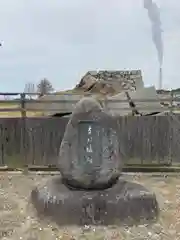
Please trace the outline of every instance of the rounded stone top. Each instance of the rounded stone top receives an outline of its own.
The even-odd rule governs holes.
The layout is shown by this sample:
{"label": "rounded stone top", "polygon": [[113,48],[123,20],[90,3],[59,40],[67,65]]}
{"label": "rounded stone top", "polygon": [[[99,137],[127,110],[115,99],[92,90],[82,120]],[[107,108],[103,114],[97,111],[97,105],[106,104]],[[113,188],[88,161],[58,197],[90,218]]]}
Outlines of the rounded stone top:
{"label": "rounded stone top", "polygon": [[86,113],[94,111],[103,111],[103,110],[100,104],[95,98],[89,97],[85,97],[83,98],[77,103],[75,108],[73,112],[73,116],[75,114],[82,113]]}
{"label": "rounded stone top", "polygon": [[[122,165],[122,160],[120,154],[118,136],[114,128],[115,123],[110,121],[113,120],[113,116],[103,111],[103,109],[98,101],[93,98],[87,97],[80,100],[77,104],[67,125],[63,140],[60,147],[58,163],[61,174],[64,181],[73,187],[79,188],[90,189],[107,188],[118,179],[121,173]],[[103,123],[108,121],[108,125]]]}

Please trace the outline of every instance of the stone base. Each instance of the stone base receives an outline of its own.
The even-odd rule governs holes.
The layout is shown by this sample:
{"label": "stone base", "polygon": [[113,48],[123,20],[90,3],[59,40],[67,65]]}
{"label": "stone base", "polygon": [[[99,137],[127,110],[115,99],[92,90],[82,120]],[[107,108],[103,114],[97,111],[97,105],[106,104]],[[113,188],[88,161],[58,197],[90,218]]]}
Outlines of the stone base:
{"label": "stone base", "polygon": [[109,188],[110,188],[115,184],[118,182],[119,178],[119,176],[116,176],[112,178],[108,181],[104,182],[97,181],[94,183],[91,182],[89,185],[89,187],[87,183],[85,185],[85,183],[74,180],[68,179],[62,179],[62,184],[64,184],[71,190],[77,190],[75,189],[87,191],[97,190],[95,191],[99,190],[103,190]]}
{"label": "stone base", "polygon": [[157,219],[159,211],[158,204],[155,195],[139,184],[122,180],[120,180],[112,187],[106,190],[94,191],[75,190],[71,190],[64,185],[59,177],[51,179],[43,185],[32,190],[31,198],[39,216],[49,216],[59,225],[86,225],[90,224],[94,225],[101,224],[99,225],[139,224],[146,223]]}

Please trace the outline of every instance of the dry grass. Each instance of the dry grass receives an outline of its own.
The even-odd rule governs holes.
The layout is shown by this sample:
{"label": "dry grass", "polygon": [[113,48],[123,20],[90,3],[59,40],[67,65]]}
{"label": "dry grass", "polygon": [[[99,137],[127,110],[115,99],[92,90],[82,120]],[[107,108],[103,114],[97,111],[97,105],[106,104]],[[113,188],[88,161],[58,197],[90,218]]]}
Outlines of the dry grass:
{"label": "dry grass", "polygon": [[[0,112],[0,118],[17,118],[21,117],[21,113],[19,112]],[[27,112],[26,116],[29,117],[33,117],[42,116],[42,114],[39,114],[39,115],[33,112]]]}
{"label": "dry grass", "polygon": [[10,239],[14,240],[18,239],[29,240],[56,240],[54,239],[71,240],[75,239],[82,240],[105,240],[132,239],[143,240],[148,239],[161,240],[159,239],[165,240],[172,239],[170,240],[180,239],[180,176],[176,175],[168,176],[163,174],[159,174],[156,176],[147,175],[147,174],[126,175],[125,178],[131,180],[141,183],[151,190],[155,192],[161,209],[161,215],[159,221],[152,225],[146,225],[130,227],[120,227],[116,226],[100,227],[85,226],[81,228],[77,226],[69,227],[60,227],[46,219],[43,221],[37,218],[35,211],[29,200],[30,193],[33,186],[49,178],[49,175],[39,175],[31,174],[27,175],[4,173],[0,173],[0,217],[0,239]]}
{"label": "dry grass", "polygon": [[[19,111],[12,111],[10,110],[6,112],[2,112],[1,109],[13,109],[20,108],[20,105],[12,102],[13,103],[2,104],[1,102],[0,107],[0,118],[10,118],[21,117],[21,112]],[[37,116],[41,116],[42,114],[43,113],[39,113],[27,111],[26,114],[29,117]]]}

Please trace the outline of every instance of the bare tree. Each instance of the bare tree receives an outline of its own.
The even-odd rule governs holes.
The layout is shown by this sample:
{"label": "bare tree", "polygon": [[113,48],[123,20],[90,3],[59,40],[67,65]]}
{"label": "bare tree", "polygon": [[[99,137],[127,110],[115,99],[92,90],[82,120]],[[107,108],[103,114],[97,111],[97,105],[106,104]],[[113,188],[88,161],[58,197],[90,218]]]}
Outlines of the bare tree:
{"label": "bare tree", "polygon": [[37,86],[37,92],[38,92],[40,96],[44,96],[45,95],[52,92],[54,90],[51,83],[48,79],[45,78],[41,80]]}
{"label": "bare tree", "polygon": [[32,98],[32,97],[31,93],[35,93],[36,92],[35,89],[35,84],[31,82],[29,82],[25,84],[24,92],[27,93],[30,98]]}

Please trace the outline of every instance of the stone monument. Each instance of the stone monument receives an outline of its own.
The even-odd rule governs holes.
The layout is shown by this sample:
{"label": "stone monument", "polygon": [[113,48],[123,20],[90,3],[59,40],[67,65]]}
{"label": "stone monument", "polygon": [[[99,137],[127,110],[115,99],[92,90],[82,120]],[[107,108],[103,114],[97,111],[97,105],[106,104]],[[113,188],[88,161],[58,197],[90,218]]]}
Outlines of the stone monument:
{"label": "stone monument", "polygon": [[67,125],[65,133],[60,148],[58,162],[61,177],[53,178],[40,186],[34,188],[31,194],[32,201],[40,216],[46,215],[52,218],[60,225],[75,224],[83,225],[86,224],[112,224],[125,223],[130,224],[149,221],[157,218],[159,210],[155,195],[141,185],[123,180],[121,176],[123,163],[123,159],[121,153],[121,143],[119,143],[117,118],[104,111],[99,102],[92,98],[82,98],[77,104]]}
{"label": "stone monument", "polygon": [[104,112],[100,104],[94,98],[85,98],[80,100],[76,107],[68,124],[61,144],[58,165],[64,182],[76,188],[89,189],[103,189],[117,181],[121,173],[122,166],[116,126],[115,121],[111,116]]}

